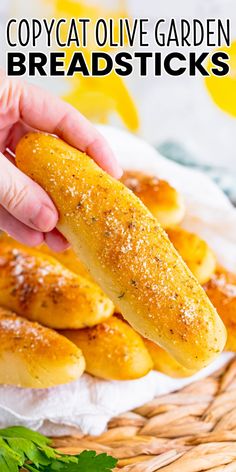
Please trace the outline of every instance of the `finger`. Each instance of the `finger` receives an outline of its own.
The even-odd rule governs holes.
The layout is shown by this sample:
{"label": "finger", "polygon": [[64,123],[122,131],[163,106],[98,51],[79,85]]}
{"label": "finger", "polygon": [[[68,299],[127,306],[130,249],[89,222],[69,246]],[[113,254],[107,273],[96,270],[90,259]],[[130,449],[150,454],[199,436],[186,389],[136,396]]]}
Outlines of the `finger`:
{"label": "finger", "polygon": [[106,171],[118,179],[122,176],[122,171],[111,149],[105,139],[88,120],[70,105],[40,89],[32,85],[27,85],[22,86],[19,103],[20,115],[20,119],[29,127],[57,135],[71,145],[82,151],[87,153]]}
{"label": "finger", "polygon": [[11,215],[2,207],[0,205],[0,228],[7,233],[16,240],[20,242],[29,246],[36,246],[41,244],[44,240],[44,234],[34,230],[28,227],[16,219]]}
{"label": "finger", "polygon": [[29,132],[34,132],[39,131],[31,127],[20,121],[19,121],[13,125],[9,131],[8,135],[7,146],[6,146],[10,152],[14,153],[17,145],[20,140],[23,136]]}
{"label": "finger", "polygon": [[48,246],[53,250],[57,252],[62,252],[68,248],[69,246],[69,244],[62,234],[56,229],[54,229],[54,230],[50,232],[45,234],[45,241]]}
{"label": "finger", "polygon": [[16,165],[15,158],[15,156],[11,152],[6,150],[3,154],[13,165]]}
{"label": "finger", "polygon": [[0,155],[0,167],[1,171],[0,178],[0,204],[15,218],[31,228],[41,232],[47,232],[52,230],[56,226],[58,218],[58,213],[53,203],[50,198],[42,188],[23,173],[1,154]]}

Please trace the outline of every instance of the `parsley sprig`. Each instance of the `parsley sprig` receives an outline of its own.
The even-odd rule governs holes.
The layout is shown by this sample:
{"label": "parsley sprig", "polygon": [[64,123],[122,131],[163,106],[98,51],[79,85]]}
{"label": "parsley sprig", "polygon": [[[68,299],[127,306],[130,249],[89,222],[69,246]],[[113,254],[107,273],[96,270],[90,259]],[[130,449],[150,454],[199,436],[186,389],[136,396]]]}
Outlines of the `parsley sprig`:
{"label": "parsley sprig", "polygon": [[112,472],[118,461],[107,454],[101,454],[97,455],[95,451],[85,451],[78,455],[72,456],[65,455],[56,450],[51,447],[51,441],[43,435],[20,426],[0,429],[0,472],[17,472],[21,469],[32,472],[94,472]]}

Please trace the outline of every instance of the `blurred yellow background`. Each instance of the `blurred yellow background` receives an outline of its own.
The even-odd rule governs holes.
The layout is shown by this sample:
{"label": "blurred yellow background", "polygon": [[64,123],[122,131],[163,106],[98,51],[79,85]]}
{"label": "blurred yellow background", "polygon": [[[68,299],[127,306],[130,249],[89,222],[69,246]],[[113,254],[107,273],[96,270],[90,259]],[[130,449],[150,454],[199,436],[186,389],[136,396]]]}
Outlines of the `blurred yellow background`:
{"label": "blurred yellow background", "polygon": [[[72,78],[67,78],[70,82],[70,87],[69,91],[64,97],[67,101],[77,108],[90,119],[102,123],[107,123],[109,120],[109,115],[115,112],[120,116],[126,127],[132,131],[137,131],[139,124],[137,109],[133,100],[123,80],[113,72],[106,77],[90,77],[76,76]],[[49,2],[53,8],[53,15],[57,18],[90,18],[93,25],[100,18],[104,18],[108,20],[110,18],[117,19],[128,16],[127,6],[125,0],[119,0],[116,7],[107,7],[100,4],[88,5],[88,2],[81,0],[77,2],[70,0],[42,0],[42,2]],[[89,52],[98,49],[92,37],[88,37],[88,50],[83,50],[88,64],[89,58]],[[71,47],[66,50],[67,60],[69,62],[74,51],[78,49]],[[110,48],[104,48],[106,52]]]}
{"label": "blurred yellow background", "polygon": [[[151,71],[148,77],[144,78],[135,73],[125,80],[113,73],[105,77],[85,77],[78,75],[72,78],[28,78],[58,94],[78,109],[94,122],[111,124],[122,127],[139,134],[152,144],[158,145],[168,142],[178,142],[184,145],[190,153],[203,163],[222,165],[236,170],[235,147],[234,138],[236,130],[236,40],[229,50],[231,71],[228,77],[212,77],[205,79],[201,76],[191,77],[186,76],[172,77],[165,75],[161,77],[154,77]],[[150,18],[150,29],[158,18],[176,18],[198,18],[202,21],[206,18],[231,18],[232,39],[236,38],[236,15],[235,0],[213,0],[209,2],[202,0],[171,0],[167,1],[161,0],[92,0],[33,0],[29,3],[24,0],[1,0],[0,9],[0,26],[3,32],[7,19],[14,16],[18,18],[27,17],[67,18],[90,17],[94,23],[97,18],[146,17]],[[0,54],[0,61],[4,66],[6,45]],[[92,38],[90,38],[87,52],[96,48]],[[204,44],[196,50],[199,52],[211,50]],[[74,49],[66,50],[68,62]],[[158,50],[154,42],[149,49]],[[172,51],[162,48],[163,55]],[[182,48],[184,53],[190,52],[186,48]],[[41,50],[46,48],[42,41]]]}

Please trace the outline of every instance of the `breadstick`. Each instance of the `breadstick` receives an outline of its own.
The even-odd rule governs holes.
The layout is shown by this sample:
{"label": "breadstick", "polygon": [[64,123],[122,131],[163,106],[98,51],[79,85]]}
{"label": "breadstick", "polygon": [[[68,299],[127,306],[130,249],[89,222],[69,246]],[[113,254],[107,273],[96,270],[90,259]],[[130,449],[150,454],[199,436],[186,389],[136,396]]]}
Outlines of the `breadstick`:
{"label": "breadstick", "polygon": [[180,364],[167,352],[159,346],[151,341],[143,338],[144,343],[152,359],[154,366],[154,370],[158,371],[164,374],[174,378],[182,378],[192,376],[195,372],[187,369]]}
{"label": "breadstick", "polygon": [[226,346],[227,350],[236,352],[236,274],[228,271],[222,268],[218,268],[216,272],[212,277],[210,281],[204,285],[207,294],[212,303],[216,308],[226,327],[228,335]]}
{"label": "breadstick", "polygon": [[[153,369],[171,377],[176,378],[188,377],[196,373],[187,369],[180,364],[166,351],[158,345],[149,340],[145,338],[142,338],[146,348],[147,348],[148,352],[151,357],[153,364]],[[126,322],[120,313],[115,313],[115,317],[124,322]]]}
{"label": "breadstick", "polygon": [[86,371],[94,376],[111,380],[130,380],[139,378],[144,376],[152,369],[153,365],[152,360],[148,352],[140,335],[133,330],[127,323],[113,316],[104,322],[92,328],[88,328],[81,330],[68,330],[60,332],[75,344],[82,349],[86,363]]}
{"label": "breadstick", "polygon": [[59,212],[58,228],[71,244],[81,260],[89,270],[92,276],[108,295],[134,329],[150,340],[159,344],[174,356],[178,362],[190,369],[200,369],[214,359],[224,347],[226,339],[226,332],[222,322],[205,293],[170,242],[165,232],[141,201],[127,188],[100,169],[92,159],[53,136],[37,133],[31,133],[24,136],[17,146],[16,161],[19,168],[42,186],[51,197]]}
{"label": "breadstick", "polygon": [[0,305],[12,310],[18,314],[33,321],[37,321],[48,327],[60,329],[70,328],[75,329],[91,326],[103,321],[112,315],[114,310],[113,304],[97,285],[71,272],[53,258],[34,249],[26,247],[9,239],[0,238]]}
{"label": "breadstick", "polygon": [[0,308],[0,384],[14,385],[19,387],[30,388],[46,388],[70,382],[79,378],[83,373],[85,366],[84,358],[80,349],[67,339],[54,331],[22,318],[7,310]]}
{"label": "breadstick", "polygon": [[55,258],[58,261],[64,266],[71,271],[80,276],[92,282],[94,282],[89,272],[86,268],[81,262],[71,247],[62,252],[56,252],[49,248],[46,244],[42,244],[42,245],[38,247],[38,250],[43,253]]}
{"label": "breadstick", "polygon": [[129,170],[124,172],[124,173],[120,181],[137,195],[156,218],[163,228],[168,228],[180,223],[184,216],[185,210],[184,202],[182,196],[167,182],[158,178],[158,177],[149,175],[139,171]]}
{"label": "breadstick", "polygon": [[185,262],[198,281],[202,284],[206,283],[212,276],[216,269],[216,258],[213,252],[205,241],[195,234],[185,230],[181,228],[175,228],[171,229],[168,229],[167,232],[170,240]]}
{"label": "breadstick", "polygon": [[[48,247],[44,242],[35,249],[41,253],[46,254],[52,257],[61,263],[65,267],[75,274],[80,276],[95,283],[92,278],[90,274],[86,268],[81,262],[76,254],[71,247],[67,249],[62,252],[57,252]],[[16,247],[20,247],[28,250],[28,246],[18,242],[11,237],[5,233],[0,233],[0,245],[5,244],[10,244]]]}

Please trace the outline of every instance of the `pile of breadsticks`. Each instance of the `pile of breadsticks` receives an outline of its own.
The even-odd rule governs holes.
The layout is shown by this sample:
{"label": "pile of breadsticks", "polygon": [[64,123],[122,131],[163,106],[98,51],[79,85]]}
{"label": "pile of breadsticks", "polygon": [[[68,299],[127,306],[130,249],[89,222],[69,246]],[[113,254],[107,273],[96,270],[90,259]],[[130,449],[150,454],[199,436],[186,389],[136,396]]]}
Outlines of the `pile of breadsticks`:
{"label": "pile of breadsticks", "polygon": [[215,255],[204,240],[178,226],[184,215],[184,202],[176,190],[163,180],[139,172],[125,171],[121,183],[115,180],[100,169],[87,155],[76,150],[54,136],[32,133],[21,139],[16,152],[16,162],[19,168],[37,182],[49,193],[59,212],[58,228],[73,246],[63,253],[54,253],[45,245],[36,249],[28,248],[3,234],[0,239],[0,332],[0,383],[35,388],[44,388],[76,380],[85,371],[100,378],[123,380],[134,379],[144,376],[153,368],[172,376],[188,376],[208,364],[224,349],[228,329],[227,349],[234,350],[234,311],[236,307],[236,276],[217,266]]}

